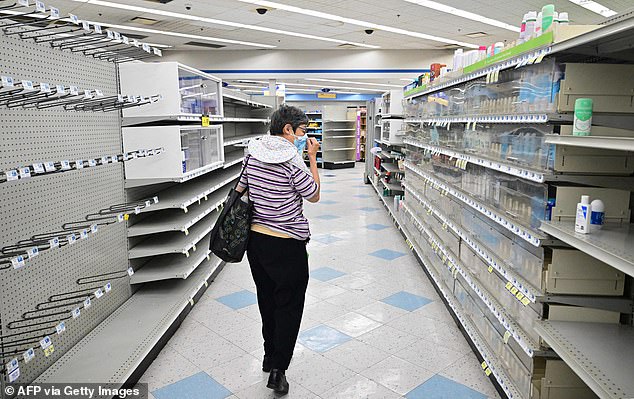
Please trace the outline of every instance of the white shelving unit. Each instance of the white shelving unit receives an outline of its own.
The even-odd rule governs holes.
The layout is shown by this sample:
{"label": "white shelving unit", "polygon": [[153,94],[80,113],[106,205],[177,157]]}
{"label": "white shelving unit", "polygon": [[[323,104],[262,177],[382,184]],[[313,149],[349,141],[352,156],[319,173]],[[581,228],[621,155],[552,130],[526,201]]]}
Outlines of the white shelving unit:
{"label": "white shelving unit", "polygon": [[356,160],[356,119],[347,119],[346,108],[338,106],[325,105],[322,116],[323,120],[322,125],[321,148],[324,168],[333,169],[348,167],[354,167]]}
{"label": "white shelving unit", "polygon": [[[477,355],[496,367],[491,375],[510,398],[531,399],[547,394],[549,398],[592,397],[622,399],[634,397],[634,384],[631,373],[634,355],[633,292],[618,285],[630,286],[634,274],[634,231],[630,225],[631,191],[629,164],[634,147],[634,134],[628,109],[616,115],[609,104],[618,93],[608,93],[609,78],[591,88],[578,79],[578,71],[604,68],[596,64],[585,68],[586,48],[598,49],[597,57],[628,62],[633,52],[620,53],[604,44],[634,39],[634,16],[623,16],[611,24],[562,43],[533,50],[479,71],[410,95],[406,99],[406,177],[402,185],[405,191],[400,211],[390,210],[430,277],[477,350]],[[547,73],[551,64],[556,68],[559,58],[567,64],[557,103],[513,114],[477,113],[491,109],[487,101],[500,101],[500,93],[492,90],[481,109],[470,109],[469,87],[491,84],[482,77],[505,70],[504,79],[496,88],[513,83],[527,68],[536,73]],[[586,235],[574,233],[574,209],[580,193],[613,202],[609,210],[622,216],[620,223],[608,222],[602,229]],[[572,92],[578,97],[594,97],[604,104],[593,116],[597,129],[595,136],[575,137],[568,132],[573,116],[565,104]],[[545,366],[555,358],[579,379],[547,381],[558,393],[541,391]],[[513,146],[514,152],[482,149],[481,142]],[[526,142],[531,144],[530,155],[543,151],[544,156],[517,157]],[[540,66],[520,64],[524,59],[545,59],[548,64]],[[395,167],[375,164],[374,173],[391,172]],[[530,212],[519,204],[522,195],[532,200]],[[431,97],[442,90],[440,106]],[[383,135],[377,140],[380,145],[392,142]],[[382,162],[389,160],[383,153],[374,158]],[[451,98],[453,92],[464,93],[464,97]],[[599,288],[606,278],[610,281],[605,289]],[[508,196],[505,204],[499,199],[501,194]],[[516,197],[518,205],[507,199]]]}

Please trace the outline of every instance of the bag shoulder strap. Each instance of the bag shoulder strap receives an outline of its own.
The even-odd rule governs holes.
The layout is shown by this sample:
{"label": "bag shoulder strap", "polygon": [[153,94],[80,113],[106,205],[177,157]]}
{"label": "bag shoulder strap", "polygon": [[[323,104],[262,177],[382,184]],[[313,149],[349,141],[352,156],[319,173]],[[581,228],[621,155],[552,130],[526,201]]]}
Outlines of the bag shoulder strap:
{"label": "bag shoulder strap", "polygon": [[[234,187],[234,190],[237,189],[239,183],[248,165],[248,162],[251,156],[252,155],[247,155],[245,159],[245,163],[243,167],[242,168],[241,172]],[[248,188],[248,181],[247,183],[247,190]]]}

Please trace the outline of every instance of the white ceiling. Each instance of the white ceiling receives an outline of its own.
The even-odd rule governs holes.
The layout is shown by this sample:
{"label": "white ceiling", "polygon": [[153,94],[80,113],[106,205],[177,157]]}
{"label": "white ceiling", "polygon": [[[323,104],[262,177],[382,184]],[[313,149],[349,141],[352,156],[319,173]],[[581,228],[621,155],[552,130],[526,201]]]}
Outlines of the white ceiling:
{"label": "white ceiling", "polygon": [[[258,6],[234,0],[174,0],[167,4],[161,4],[154,0],[112,0],[111,2],[270,28],[377,46],[383,49],[442,49],[448,44],[379,30],[370,35],[364,33],[364,27],[275,9],[269,11],[264,15],[259,15],[255,10]],[[479,45],[500,41],[512,41],[516,39],[517,33],[423,7],[401,0],[275,0],[280,3],[383,25]],[[340,43],[297,37],[286,34],[266,32],[217,24],[131,11],[91,4],[89,0],[55,0],[51,3],[60,8],[63,13],[73,12],[83,19],[113,24],[225,39],[252,42],[274,46],[278,49],[336,49]],[[525,11],[541,9],[546,0],[437,0],[441,3],[518,26]],[[224,49],[241,50],[259,48],[237,44],[222,43],[211,39],[201,40],[129,31],[149,36],[142,41],[169,45],[181,50],[205,50],[200,48],[182,45],[189,40],[225,45]],[[577,24],[596,24],[606,19],[566,0],[552,0],[558,11],[567,11],[570,15],[571,22]],[[634,5],[633,0],[597,0],[602,4],[618,12],[623,12]],[[130,20],[138,15],[161,21],[151,26],[135,23]],[[468,38],[466,34],[483,31],[489,36],[479,39]],[[117,28],[124,34],[127,29]]]}

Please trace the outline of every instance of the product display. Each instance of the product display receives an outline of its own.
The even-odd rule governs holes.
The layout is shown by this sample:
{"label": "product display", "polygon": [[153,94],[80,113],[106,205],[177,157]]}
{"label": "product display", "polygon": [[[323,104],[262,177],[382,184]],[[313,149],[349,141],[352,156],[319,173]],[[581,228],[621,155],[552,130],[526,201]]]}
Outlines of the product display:
{"label": "product display", "polygon": [[[634,94],[634,13],[629,2],[609,0],[553,2],[438,0],[366,1],[274,2],[251,0],[207,2],[0,0],[0,355],[0,392],[9,399],[33,396],[20,388],[60,387],[59,397],[95,398],[134,397],[177,399],[181,397],[256,398],[271,394],[359,399],[367,397],[545,399],[634,399]],[[295,308],[294,331],[284,329],[285,312],[269,315],[257,277],[255,248],[247,239],[260,236],[298,251],[304,280],[275,275]],[[249,145],[281,127],[302,133],[280,136],[300,162],[282,167],[272,181],[249,175],[249,187],[261,186],[260,192],[234,190],[249,157]],[[269,204],[268,215],[307,230],[295,239],[270,226],[251,225],[249,214],[257,204]],[[308,170],[307,141],[318,141],[318,176]],[[271,343],[268,319],[278,319],[275,335],[286,337],[286,352]],[[296,106],[305,114],[276,112],[284,104]],[[289,259],[289,253],[274,251],[280,265]]]}

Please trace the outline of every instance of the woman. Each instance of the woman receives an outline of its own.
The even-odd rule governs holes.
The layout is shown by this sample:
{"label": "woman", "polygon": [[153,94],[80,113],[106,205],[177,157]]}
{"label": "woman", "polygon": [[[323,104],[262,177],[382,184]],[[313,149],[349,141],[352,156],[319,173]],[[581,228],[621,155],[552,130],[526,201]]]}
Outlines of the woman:
{"label": "woman", "polygon": [[[267,386],[282,394],[288,393],[289,387],[285,374],[291,360],[301,321],[308,278],[308,259],[306,247],[310,234],[308,221],[303,214],[303,198],[314,203],[320,200],[320,184],[316,158],[320,143],[306,135],[308,119],[300,109],[292,106],[282,106],[271,115],[270,135],[249,143],[247,165],[238,186],[240,193],[248,188],[247,194],[254,205],[251,232],[247,249],[247,255],[257,290],[258,304],[263,324],[264,356],[262,370],[270,373]],[[307,168],[301,155],[306,144],[311,169]]]}

